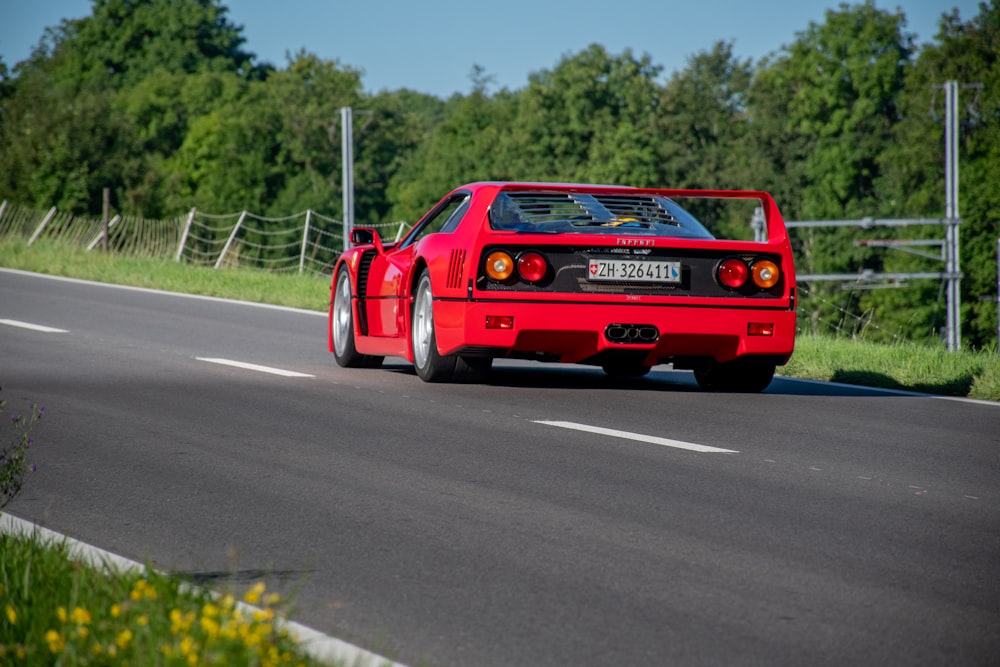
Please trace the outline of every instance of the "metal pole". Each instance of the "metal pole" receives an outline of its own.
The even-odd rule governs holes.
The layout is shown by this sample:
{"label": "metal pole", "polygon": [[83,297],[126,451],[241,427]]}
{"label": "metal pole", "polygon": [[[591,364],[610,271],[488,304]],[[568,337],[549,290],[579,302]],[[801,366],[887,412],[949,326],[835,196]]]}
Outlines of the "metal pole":
{"label": "metal pole", "polygon": [[946,189],[945,214],[948,221],[946,229],[947,285],[947,346],[949,351],[957,351],[961,346],[960,324],[959,257],[957,220],[959,219],[958,198],[958,81],[947,81],[944,86],[946,96],[945,149],[945,171]]}
{"label": "metal pole", "polygon": [[344,250],[348,249],[350,245],[350,235],[354,225],[353,176],[353,123],[351,107],[341,107],[342,142],[343,199],[344,217],[343,225],[344,241]]}
{"label": "metal pole", "polygon": [[767,242],[766,225],[766,221],[762,207],[755,207],[752,217],[751,222],[755,242]]}

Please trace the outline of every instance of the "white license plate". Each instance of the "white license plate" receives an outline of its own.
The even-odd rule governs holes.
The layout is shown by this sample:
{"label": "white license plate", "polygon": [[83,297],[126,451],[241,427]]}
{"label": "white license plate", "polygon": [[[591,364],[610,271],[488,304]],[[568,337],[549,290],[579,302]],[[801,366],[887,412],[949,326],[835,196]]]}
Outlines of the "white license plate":
{"label": "white license plate", "polygon": [[635,282],[665,284],[676,284],[681,282],[681,263],[676,261],[597,259],[589,259],[587,281],[630,282]]}

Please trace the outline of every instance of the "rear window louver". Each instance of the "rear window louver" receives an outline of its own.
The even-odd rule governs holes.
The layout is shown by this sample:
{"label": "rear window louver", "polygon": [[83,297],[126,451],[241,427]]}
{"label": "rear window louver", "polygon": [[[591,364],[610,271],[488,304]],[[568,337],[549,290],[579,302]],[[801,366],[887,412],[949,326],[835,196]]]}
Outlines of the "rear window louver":
{"label": "rear window louver", "polygon": [[491,218],[496,228],[516,228],[522,225],[542,225],[561,222],[573,224],[602,223],[612,224],[629,222],[633,223],[679,225],[678,221],[665,206],[661,198],[649,195],[637,195],[527,192],[506,192],[499,195],[491,208]]}

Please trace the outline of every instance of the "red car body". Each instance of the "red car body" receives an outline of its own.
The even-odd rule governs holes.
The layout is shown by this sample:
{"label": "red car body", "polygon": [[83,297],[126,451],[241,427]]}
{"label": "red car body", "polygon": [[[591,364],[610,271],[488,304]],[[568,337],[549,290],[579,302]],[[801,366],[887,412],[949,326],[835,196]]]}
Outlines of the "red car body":
{"label": "red car body", "polygon": [[[776,367],[787,362],[793,351],[796,325],[794,268],[789,240],[778,207],[767,192],[659,189],[541,183],[482,182],[459,187],[443,198],[399,242],[385,243],[374,229],[358,228],[351,233],[354,245],[340,256],[333,273],[328,343],[341,366],[377,367],[387,355],[414,362],[418,375],[429,382],[484,378],[495,358],[521,358],[601,366],[610,375],[639,376],[661,362],[693,371],[702,388],[729,391],[760,391],[770,383]],[[767,241],[714,239],[677,201],[684,198],[756,201],[766,221]]]}

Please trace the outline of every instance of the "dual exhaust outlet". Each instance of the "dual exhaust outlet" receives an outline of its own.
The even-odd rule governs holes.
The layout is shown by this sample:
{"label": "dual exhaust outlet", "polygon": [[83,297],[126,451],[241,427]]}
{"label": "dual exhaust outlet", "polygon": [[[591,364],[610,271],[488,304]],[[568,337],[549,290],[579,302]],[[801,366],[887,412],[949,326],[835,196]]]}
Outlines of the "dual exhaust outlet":
{"label": "dual exhaust outlet", "polygon": [[658,340],[659,334],[658,328],[652,325],[632,324],[609,324],[605,330],[605,336],[608,341],[615,343],[652,343]]}

